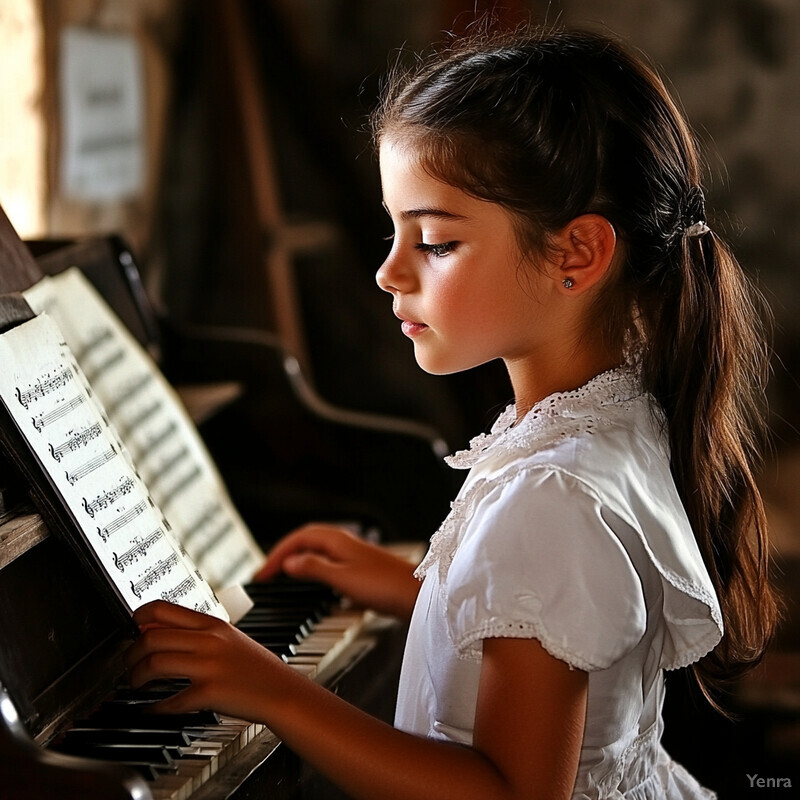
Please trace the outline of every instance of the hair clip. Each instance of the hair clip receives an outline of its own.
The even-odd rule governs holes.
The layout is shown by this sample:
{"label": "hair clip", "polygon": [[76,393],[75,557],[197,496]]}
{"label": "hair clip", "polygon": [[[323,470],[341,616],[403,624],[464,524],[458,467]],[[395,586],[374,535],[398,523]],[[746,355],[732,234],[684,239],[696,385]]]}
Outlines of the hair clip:
{"label": "hair clip", "polygon": [[710,229],[706,222],[705,200],[703,190],[698,186],[693,186],[689,190],[686,196],[682,218],[682,231],[684,235],[690,238],[696,238],[701,237],[708,233]]}
{"label": "hair clip", "polygon": [[699,221],[693,223],[685,228],[684,235],[690,238],[696,238],[701,237],[711,231],[710,228],[705,221]]}

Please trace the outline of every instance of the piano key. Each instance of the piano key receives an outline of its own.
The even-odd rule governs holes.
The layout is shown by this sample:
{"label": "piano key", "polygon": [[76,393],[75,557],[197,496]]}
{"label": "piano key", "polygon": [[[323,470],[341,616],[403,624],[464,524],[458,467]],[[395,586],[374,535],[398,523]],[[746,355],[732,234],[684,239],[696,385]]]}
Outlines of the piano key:
{"label": "piano key", "polygon": [[[148,728],[169,730],[217,724],[220,717],[213,711],[202,711],[173,714],[162,714],[151,711],[148,703],[129,703],[125,702],[117,703],[112,700],[101,704],[91,718],[92,723],[98,724],[102,722],[114,727]],[[83,720],[82,728],[88,720]]]}
{"label": "piano key", "polygon": [[[117,743],[100,743],[76,742],[66,739],[57,749],[62,752],[82,755],[103,760],[111,760],[123,763],[147,763],[155,767],[162,766],[173,766],[175,760],[173,755],[168,748],[160,745],[149,744],[141,745],[133,745]],[[179,754],[175,748],[174,755]]]}
{"label": "piano key", "polygon": [[165,746],[188,746],[192,740],[185,730],[177,729],[173,730],[163,729],[159,730],[127,728],[95,728],[71,728],[65,735],[64,739],[78,742],[95,743],[148,744],[159,744]]}
{"label": "piano key", "polygon": [[171,697],[184,688],[186,688],[191,684],[187,681],[179,685],[174,685],[166,687],[150,686],[137,689],[122,687],[115,690],[113,696],[114,701],[121,702],[153,702]]}
{"label": "piano key", "polygon": [[189,746],[181,747],[177,748],[178,755],[182,758],[190,757],[201,758],[219,756],[224,748],[223,743],[216,741],[208,741]]}
{"label": "piano key", "polygon": [[247,583],[245,589],[252,598],[254,594],[274,596],[284,594],[302,595],[306,597],[316,596],[335,599],[337,595],[330,587],[323,583],[295,578],[277,577],[268,581]]}
{"label": "piano key", "polygon": [[284,624],[265,623],[258,621],[253,621],[237,627],[252,637],[254,635],[263,635],[268,634],[278,637],[285,637],[286,641],[291,642],[299,642],[310,633],[303,628],[298,628],[298,626],[288,626]]}
{"label": "piano key", "polygon": [[219,741],[220,736],[215,740],[196,737],[194,740],[183,731],[144,731],[146,737],[131,735],[131,731],[117,730],[110,731],[98,730],[90,731],[84,730],[71,730],[57,747],[61,752],[74,753],[113,760],[140,761],[155,764],[169,764],[175,759],[193,758],[202,759],[217,756],[224,750],[227,742]]}
{"label": "piano key", "polygon": [[[130,745],[160,744],[172,758],[173,765],[148,765],[144,761],[133,764],[149,780],[154,800],[187,800],[264,731],[264,726],[205,712],[162,716],[148,710],[153,702],[171,695],[188,685],[186,680],[157,681],[140,689],[123,688],[98,707],[96,714],[77,723],[87,733],[76,733],[77,738],[84,737],[91,742],[91,728],[108,737],[99,741]],[[357,634],[363,622],[363,613],[342,609],[329,589],[313,583],[280,581],[275,584],[257,584],[251,594],[257,605],[239,622],[245,633],[276,652],[294,669],[312,679],[326,666],[337,658],[343,649]],[[119,739],[113,739],[114,731],[122,733]],[[175,745],[177,731],[182,741]],[[165,738],[160,742],[157,737],[163,732]],[[132,756],[142,751],[129,751]]]}
{"label": "piano key", "polygon": [[294,656],[296,652],[295,648],[299,645],[295,643],[288,643],[282,640],[276,641],[270,636],[265,637],[251,636],[253,640],[280,658],[285,661],[289,657]]}

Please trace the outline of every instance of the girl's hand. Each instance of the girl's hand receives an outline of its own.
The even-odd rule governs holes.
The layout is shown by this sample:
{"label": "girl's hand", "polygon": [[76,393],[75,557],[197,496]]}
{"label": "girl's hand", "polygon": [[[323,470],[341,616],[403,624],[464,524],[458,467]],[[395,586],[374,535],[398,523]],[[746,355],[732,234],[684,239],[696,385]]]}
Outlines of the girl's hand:
{"label": "girl's hand", "polygon": [[370,716],[294,670],[226,622],[158,600],[137,610],[133,617],[143,631],[124,656],[134,688],[158,678],[187,677],[192,685],[171,698],[154,704],[153,711],[177,713],[204,709],[267,724],[275,735],[354,798],[404,798],[457,797],[466,800],[507,800],[536,797],[558,800],[571,797],[583,738],[589,675],[551,657],[535,639],[485,639],[472,748],[410,735]]}
{"label": "girl's hand", "polygon": [[162,601],[155,601],[139,608],[132,616],[142,633],[123,656],[131,684],[135,689],[155,679],[184,678],[191,680],[191,685],[173,697],[154,704],[153,710],[162,713],[178,713],[206,709],[246,719],[263,719],[270,706],[270,675],[284,666],[275,656],[229,624],[217,618]]}
{"label": "girl's hand", "polygon": [[318,524],[311,524],[298,529],[278,542],[269,554],[266,562],[256,576],[256,580],[266,580],[282,572],[292,577],[323,582],[335,589],[358,605],[403,618],[410,618],[420,585],[413,575],[413,568],[411,564],[377,546],[360,539],[344,529]]}

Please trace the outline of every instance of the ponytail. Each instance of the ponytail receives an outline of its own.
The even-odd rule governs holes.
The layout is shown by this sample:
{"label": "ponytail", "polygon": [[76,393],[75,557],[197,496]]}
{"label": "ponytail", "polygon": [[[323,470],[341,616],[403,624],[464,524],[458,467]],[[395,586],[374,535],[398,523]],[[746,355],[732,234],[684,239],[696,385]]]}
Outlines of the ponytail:
{"label": "ponytail", "polygon": [[777,621],[777,602],[768,580],[769,553],[765,513],[756,481],[765,440],[765,392],[769,355],[765,337],[766,307],[745,276],[729,249],[712,231],[699,238],[684,236],[678,247],[678,266],[673,286],[662,296],[646,334],[642,365],[643,381],[664,409],[668,422],[672,472],[706,565],[717,592],[725,624],[725,634],[719,645],[693,668],[704,694],[739,676],[758,663]]}

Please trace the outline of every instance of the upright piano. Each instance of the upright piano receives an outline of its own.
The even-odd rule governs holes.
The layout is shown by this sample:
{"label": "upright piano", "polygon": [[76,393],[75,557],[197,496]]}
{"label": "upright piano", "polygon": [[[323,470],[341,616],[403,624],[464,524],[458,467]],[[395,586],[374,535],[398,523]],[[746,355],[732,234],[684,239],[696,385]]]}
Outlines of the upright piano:
{"label": "upright piano", "polygon": [[[277,798],[338,797],[336,790],[302,763],[263,726],[225,718],[211,712],[169,717],[146,714],[147,703],[181,688],[180,683],[158,684],[138,692],[126,687],[121,658],[131,636],[130,626],[120,623],[69,544],[46,525],[21,475],[7,462],[0,462],[2,501],[0,508],[0,795],[11,800],[50,798],[191,798],[195,800],[265,796]],[[255,604],[238,626],[300,671],[377,716],[390,720],[405,631],[399,623],[349,608],[323,586],[282,580],[247,587]],[[8,295],[25,289],[41,277],[39,268],[0,210],[0,293],[5,296],[0,332],[15,323],[15,298]],[[425,481],[437,496],[437,514],[452,488],[443,477]],[[320,415],[325,426],[343,427],[347,420],[326,418],[324,406]],[[258,521],[259,505],[251,498],[250,521]],[[362,510],[355,485],[352,511]],[[306,508],[316,509],[311,485]],[[303,402],[295,383],[292,402]]]}
{"label": "upright piano", "polygon": [[[260,796],[282,798],[335,796],[322,779],[308,770],[263,726],[222,718],[211,712],[173,716],[147,716],[145,704],[180,688],[180,684],[149,686],[145,691],[126,690],[121,660],[128,638],[89,581],[81,578],[82,567],[68,547],[46,530],[38,513],[26,510],[0,527],[0,635],[2,640],[0,700],[0,785],[4,798],[179,798],[200,799]],[[344,608],[321,587],[279,582],[249,588],[256,605],[238,625],[307,675],[374,713],[389,719],[403,635],[399,625]]]}

